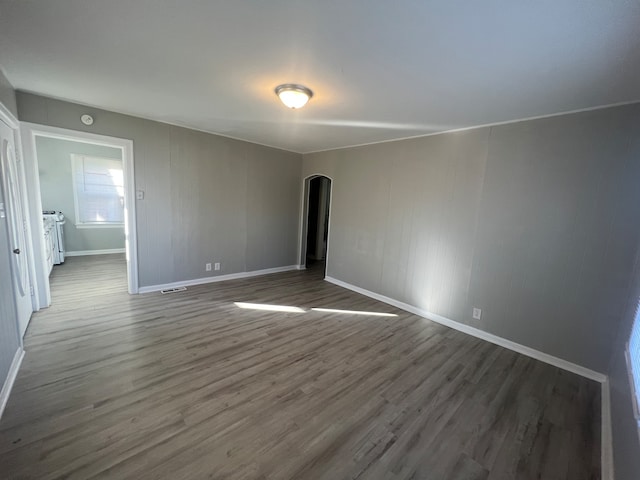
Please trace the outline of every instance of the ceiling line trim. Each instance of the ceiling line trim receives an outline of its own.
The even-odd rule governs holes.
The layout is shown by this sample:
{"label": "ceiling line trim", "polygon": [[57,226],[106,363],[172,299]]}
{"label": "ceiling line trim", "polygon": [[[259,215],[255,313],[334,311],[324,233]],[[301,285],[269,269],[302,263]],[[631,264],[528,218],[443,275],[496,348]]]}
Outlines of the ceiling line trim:
{"label": "ceiling line trim", "polygon": [[458,128],[429,133],[378,141],[339,147],[302,152],[302,155],[307,155],[317,153],[327,152],[387,143],[402,141],[458,132],[517,123],[580,113],[611,108],[636,104],[640,104],[640,99],[584,108],[555,113],[503,121]]}
{"label": "ceiling line trim", "polygon": [[615,103],[565,111],[554,113],[503,121],[470,126],[411,136],[390,139],[316,150],[306,151],[291,150],[276,146],[257,142],[213,131],[206,130],[179,123],[165,121],[117,110],[111,110],[98,106],[59,97],[51,96],[28,90],[16,89],[16,92],[29,94],[86,107],[149,121],[222,137],[299,155],[304,155],[348,149],[428,137],[450,133],[454,133],[477,129],[511,124],[580,113],[636,104],[640,104],[640,99],[624,101]]}
{"label": "ceiling line trim", "polygon": [[241,138],[213,131],[206,130],[188,125],[164,120],[160,120],[120,110],[109,109],[93,104],[79,102],[75,100],[43,94],[38,92],[17,88],[19,89],[15,89],[16,93],[23,93],[37,96],[48,99],[69,103],[83,107],[92,108],[101,111],[123,115],[130,117],[154,122],[167,125],[186,129],[202,133],[209,134],[268,148],[295,154],[302,155],[303,152],[288,149]]}

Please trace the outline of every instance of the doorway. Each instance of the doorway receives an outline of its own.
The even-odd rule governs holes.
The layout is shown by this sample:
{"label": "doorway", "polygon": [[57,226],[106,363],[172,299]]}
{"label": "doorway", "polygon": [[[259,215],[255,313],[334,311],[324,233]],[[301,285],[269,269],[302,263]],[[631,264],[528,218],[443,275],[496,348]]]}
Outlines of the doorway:
{"label": "doorway", "polygon": [[306,268],[322,269],[323,273],[326,273],[326,264],[328,248],[330,219],[331,193],[332,179],[323,175],[312,175],[304,180],[304,192],[303,231],[301,245],[301,264]]}
{"label": "doorway", "polygon": [[[26,173],[36,261],[37,295],[41,308],[51,305],[51,293],[49,279],[51,261],[48,256],[43,210],[56,210],[55,216],[64,208],[64,230],[66,252],[60,259],[68,258],[70,246],[72,256],[81,255],[123,254],[126,265],[127,289],[130,294],[138,294],[137,257],[135,215],[135,197],[133,171],[133,142],[129,140],[34,124],[22,123],[22,130]],[[58,189],[63,180],[68,181],[68,188]],[[46,146],[47,157],[55,157],[53,161],[42,154]],[[95,200],[101,196],[98,208]],[[76,188],[78,183],[83,184],[82,189]]]}

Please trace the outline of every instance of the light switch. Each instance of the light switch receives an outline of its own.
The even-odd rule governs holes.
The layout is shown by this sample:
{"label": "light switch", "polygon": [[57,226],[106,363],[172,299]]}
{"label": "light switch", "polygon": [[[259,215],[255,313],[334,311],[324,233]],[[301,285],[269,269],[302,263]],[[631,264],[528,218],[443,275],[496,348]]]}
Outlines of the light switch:
{"label": "light switch", "polygon": [[144,198],[144,191],[140,190],[137,190],[136,193],[136,199],[139,200],[143,200]]}

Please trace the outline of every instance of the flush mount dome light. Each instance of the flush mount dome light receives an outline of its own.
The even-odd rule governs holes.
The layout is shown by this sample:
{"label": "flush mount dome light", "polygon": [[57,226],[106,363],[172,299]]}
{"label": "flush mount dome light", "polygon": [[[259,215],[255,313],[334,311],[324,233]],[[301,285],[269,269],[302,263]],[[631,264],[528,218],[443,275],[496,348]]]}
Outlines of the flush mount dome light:
{"label": "flush mount dome light", "polygon": [[298,109],[304,106],[309,100],[313,96],[313,92],[308,88],[304,86],[295,84],[283,84],[276,87],[275,92],[286,107],[293,109]]}

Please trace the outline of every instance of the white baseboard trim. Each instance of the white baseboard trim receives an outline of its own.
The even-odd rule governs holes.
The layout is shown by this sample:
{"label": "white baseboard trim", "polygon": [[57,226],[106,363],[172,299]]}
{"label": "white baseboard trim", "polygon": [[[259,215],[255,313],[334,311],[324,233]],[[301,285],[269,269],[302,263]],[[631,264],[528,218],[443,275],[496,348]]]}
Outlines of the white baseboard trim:
{"label": "white baseboard trim", "polygon": [[602,480],[614,480],[613,445],[612,433],[611,414],[610,385],[608,379],[602,383],[601,398],[601,474]]}
{"label": "white baseboard trim", "polygon": [[65,256],[73,257],[74,256],[86,256],[97,255],[114,254],[125,253],[125,248],[121,248],[117,249],[110,249],[96,250],[74,251],[69,251],[65,252]]}
{"label": "white baseboard trim", "polygon": [[419,308],[377,293],[355,286],[329,276],[325,276],[325,280],[329,282],[407,311],[454,329],[470,335],[487,341],[546,363],[582,376],[602,383],[607,380],[607,376],[601,373],[559,358],[487,332],[455,321]]}
{"label": "white baseboard trim", "polygon": [[26,351],[19,347],[16,351],[8,373],[0,392],[0,417],[1,419],[7,403],[14,383]]}
{"label": "white baseboard trim", "polygon": [[298,264],[300,265],[296,265],[296,269],[299,270],[306,270],[306,265],[304,264]]}
{"label": "white baseboard trim", "polygon": [[189,280],[149,286],[139,287],[139,293],[149,293],[172,288],[185,287],[231,280],[247,278],[264,275],[289,271],[298,269],[298,265],[291,265],[287,266],[279,267],[247,272],[242,272],[216,276],[200,278]]}

